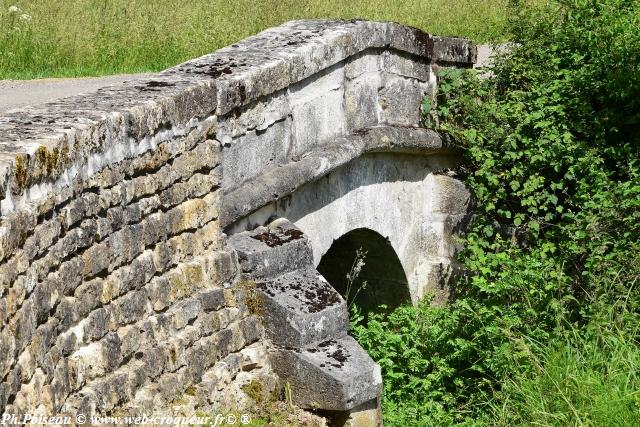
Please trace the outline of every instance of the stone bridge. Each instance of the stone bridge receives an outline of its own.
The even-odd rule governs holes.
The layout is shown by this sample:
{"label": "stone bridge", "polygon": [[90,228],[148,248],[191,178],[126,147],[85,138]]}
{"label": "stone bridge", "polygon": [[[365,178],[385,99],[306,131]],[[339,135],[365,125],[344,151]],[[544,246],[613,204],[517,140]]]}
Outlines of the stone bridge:
{"label": "stone bridge", "polygon": [[433,66],[472,66],[476,48],[464,39],[436,37],[399,24],[356,21],[294,21],[152,76],[146,81],[133,81],[47,104],[8,112],[0,120],[0,413],[115,415],[220,411],[241,408],[289,382],[295,404],[334,418],[334,424],[375,425],[379,422],[380,369],[348,334],[347,280],[357,249],[367,252],[359,279],[369,284],[358,296],[364,305],[395,305],[431,294],[445,300],[448,280],[455,271],[453,234],[466,217],[469,194],[452,173],[460,158],[456,150],[443,136],[418,126],[421,99],[437,90]]}

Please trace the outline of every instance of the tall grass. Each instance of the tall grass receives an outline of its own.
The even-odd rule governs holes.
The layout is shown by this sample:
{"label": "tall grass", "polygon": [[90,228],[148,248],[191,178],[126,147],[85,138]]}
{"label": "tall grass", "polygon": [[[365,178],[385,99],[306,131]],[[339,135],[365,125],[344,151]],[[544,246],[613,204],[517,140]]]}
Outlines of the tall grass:
{"label": "tall grass", "polygon": [[506,382],[496,399],[492,404],[493,416],[492,424],[501,426],[524,425],[557,426],[640,426],[640,344],[638,340],[639,319],[622,321],[601,316],[585,328],[569,327],[565,338],[546,343],[531,341],[525,344],[529,351],[531,365],[535,368],[529,372],[514,372],[514,376]]}
{"label": "tall grass", "polygon": [[[507,0],[243,0],[0,0],[0,78],[31,78],[53,76],[77,76],[160,70],[188,59],[208,53],[272,26],[292,19],[313,18],[361,18],[396,21],[415,26],[436,34],[466,36],[483,42],[502,37],[505,29]],[[12,5],[20,10],[10,12]]]}

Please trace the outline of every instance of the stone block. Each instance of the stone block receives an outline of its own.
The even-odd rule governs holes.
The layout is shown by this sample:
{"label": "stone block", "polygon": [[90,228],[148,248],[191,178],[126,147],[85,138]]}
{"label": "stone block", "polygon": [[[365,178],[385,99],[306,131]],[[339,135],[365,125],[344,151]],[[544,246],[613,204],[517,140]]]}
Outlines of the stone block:
{"label": "stone block", "polygon": [[61,330],[65,330],[69,329],[72,325],[76,324],[80,320],[81,308],[79,302],[76,298],[72,297],[63,297],[57,307],[55,315],[59,322],[58,326]]}
{"label": "stone block", "polygon": [[249,371],[262,368],[268,363],[268,354],[267,349],[263,343],[256,343],[248,346],[241,350],[239,354],[240,358],[240,368],[244,371]]}
{"label": "stone block", "polygon": [[364,74],[353,80],[347,81],[345,89],[345,111],[347,128],[352,131],[374,126],[378,124],[380,120],[380,109],[378,101],[378,92],[381,86],[381,79],[379,73],[371,73],[369,74]]}
{"label": "stone block", "polygon": [[281,274],[284,272],[296,270],[312,264],[313,258],[310,244],[302,232],[285,219],[272,224],[268,227],[259,227],[249,232],[244,232],[233,235],[228,240],[231,247],[237,252],[242,273],[250,273],[254,278],[270,277]]}
{"label": "stone block", "polygon": [[147,295],[148,295],[150,303],[154,311],[162,311],[168,307],[171,302],[170,295],[170,291],[171,285],[169,280],[166,276],[162,276],[153,279],[147,287]]}
{"label": "stone block", "polygon": [[283,121],[291,112],[289,102],[285,90],[274,94],[266,99],[259,100],[250,106],[239,115],[231,114],[226,117],[218,123],[215,136],[217,140],[226,145],[230,144],[232,140],[249,132],[255,130],[262,132],[277,122]]}
{"label": "stone block", "polygon": [[342,427],[382,427],[383,425],[382,413],[380,405],[379,399],[373,399],[348,411],[340,412],[329,412],[328,414],[336,425]]}
{"label": "stone block", "polygon": [[293,146],[291,152],[291,156],[299,156],[319,145],[328,142],[335,137],[343,135],[347,129],[344,114],[344,68],[336,66],[319,73],[310,80],[290,87],[289,92],[293,123]]}
{"label": "stone block", "polygon": [[462,181],[446,175],[439,175],[431,174],[428,178],[428,184],[430,187],[430,197],[431,211],[435,213],[444,213],[452,215],[466,214],[468,212],[471,196],[469,191]]}
{"label": "stone block", "polygon": [[263,306],[263,319],[267,337],[276,345],[300,347],[321,340],[346,335],[348,328],[348,313],[346,303],[343,299],[319,274],[315,269],[300,269],[257,284]]}
{"label": "stone block", "polygon": [[346,61],[344,66],[345,78],[348,80],[354,79],[363,75],[364,74],[371,74],[371,75],[379,73],[382,69],[381,64],[381,52],[377,49],[371,49],[359,53],[351,57]]}
{"label": "stone block", "polygon": [[325,341],[304,349],[293,349],[275,348],[271,354],[271,362],[274,369],[281,378],[285,378],[291,383],[293,402],[304,408],[338,411],[347,411],[379,397],[382,386],[382,380],[380,368],[351,336],[345,336],[341,338]]}
{"label": "stone block", "polygon": [[122,240],[122,234],[115,234],[109,237],[109,243],[103,243],[92,246],[82,254],[83,268],[82,276],[86,279],[89,278],[109,269],[112,264],[111,260],[112,249],[117,251],[126,245]]}
{"label": "stone block", "polygon": [[417,58],[417,57],[396,51],[385,51],[380,55],[381,57],[382,69],[386,72],[409,78],[418,80],[422,82],[429,82],[431,75],[431,66],[426,58]]}
{"label": "stone block", "polygon": [[261,131],[256,130],[250,131],[232,141],[229,146],[223,149],[224,155],[223,166],[224,170],[223,187],[228,191],[238,187],[243,183],[259,175],[269,169],[285,163],[290,152],[291,130],[291,119],[284,119],[274,123],[267,128]]}
{"label": "stone block", "polygon": [[102,338],[109,330],[109,325],[111,318],[112,307],[102,308],[102,307],[90,313],[86,319],[78,325],[81,329],[81,342],[87,343]]}
{"label": "stone block", "polygon": [[238,272],[237,258],[235,252],[231,251],[222,250],[220,251],[215,251],[206,256],[197,258],[197,262],[201,263],[206,276],[207,287],[211,288],[220,286],[233,280]]}
{"label": "stone block", "polygon": [[132,291],[120,297],[110,304],[111,320],[114,324],[114,325],[121,326],[135,322],[141,319],[147,313],[147,304],[146,306],[147,297],[145,288],[137,291]]}
{"label": "stone block", "polygon": [[200,294],[200,298],[202,309],[205,311],[216,311],[220,309],[226,305],[226,301],[223,289],[212,289],[204,292]]}
{"label": "stone block", "polygon": [[187,299],[172,306],[170,316],[171,314],[173,322],[172,325],[175,330],[180,330],[189,324],[197,317],[201,307],[198,299]]}
{"label": "stone block", "polygon": [[389,124],[407,126],[418,126],[420,119],[420,107],[422,99],[426,92],[427,88],[426,84],[421,84],[418,80],[409,79],[391,74],[385,74],[383,82],[384,86],[379,93],[380,117],[382,123]]}

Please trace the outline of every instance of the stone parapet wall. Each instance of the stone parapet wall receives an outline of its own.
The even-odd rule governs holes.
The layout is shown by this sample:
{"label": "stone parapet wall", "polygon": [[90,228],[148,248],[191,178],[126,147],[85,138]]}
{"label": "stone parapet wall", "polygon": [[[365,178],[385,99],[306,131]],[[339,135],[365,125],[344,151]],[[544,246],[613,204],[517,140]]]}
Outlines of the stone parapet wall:
{"label": "stone parapet wall", "polygon": [[[44,106],[11,111],[0,118],[0,413],[62,413],[109,414],[173,410],[171,405],[187,396],[191,407],[215,409],[242,401],[233,390],[256,377],[273,388],[276,378],[266,355],[269,349],[260,317],[248,309],[236,252],[228,246],[222,216],[236,200],[224,197],[268,175],[273,169],[296,162],[337,139],[377,125],[417,126],[421,97],[435,89],[432,64],[469,66],[475,58],[475,49],[467,40],[435,37],[398,24],[361,21],[295,21],[157,74],[144,82],[136,81],[102,89],[94,94],[67,98]],[[260,208],[252,205],[243,215]]]}

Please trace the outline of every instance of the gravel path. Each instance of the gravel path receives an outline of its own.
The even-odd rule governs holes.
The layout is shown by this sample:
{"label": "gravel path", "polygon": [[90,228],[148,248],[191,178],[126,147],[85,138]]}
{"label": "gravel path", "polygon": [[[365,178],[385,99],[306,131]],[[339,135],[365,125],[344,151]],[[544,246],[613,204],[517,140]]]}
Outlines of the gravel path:
{"label": "gravel path", "polygon": [[0,113],[13,109],[42,104],[62,98],[79,94],[95,92],[99,88],[118,84],[124,81],[128,81],[147,78],[150,74],[131,74],[129,75],[118,75],[102,77],[88,78],[59,78],[32,80],[0,80]]}

